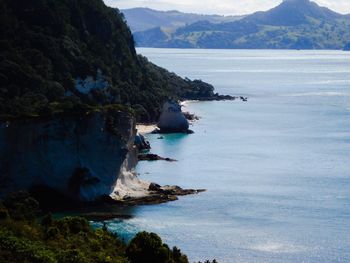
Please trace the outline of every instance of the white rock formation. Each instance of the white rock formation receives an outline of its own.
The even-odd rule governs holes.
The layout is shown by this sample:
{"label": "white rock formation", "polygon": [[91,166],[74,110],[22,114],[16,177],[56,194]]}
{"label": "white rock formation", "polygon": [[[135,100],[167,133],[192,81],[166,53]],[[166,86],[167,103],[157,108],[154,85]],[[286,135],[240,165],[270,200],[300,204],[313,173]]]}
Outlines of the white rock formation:
{"label": "white rock formation", "polygon": [[181,110],[181,107],[177,102],[173,101],[167,101],[163,106],[162,112],[157,125],[161,132],[184,132],[188,130],[189,126],[189,125],[188,121],[184,115]]}

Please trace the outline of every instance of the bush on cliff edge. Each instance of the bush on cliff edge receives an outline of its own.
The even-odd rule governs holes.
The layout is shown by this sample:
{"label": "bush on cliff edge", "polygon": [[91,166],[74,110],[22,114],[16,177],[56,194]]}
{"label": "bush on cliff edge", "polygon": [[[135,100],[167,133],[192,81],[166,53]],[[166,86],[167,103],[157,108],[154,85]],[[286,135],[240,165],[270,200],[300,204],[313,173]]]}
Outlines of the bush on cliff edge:
{"label": "bush on cliff edge", "polygon": [[116,235],[108,231],[104,228],[95,230],[91,228],[88,221],[83,218],[77,217],[67,217],[56,220],[49,214],[43,217],[40,221],[32,216],[37,214],[37,202],[26,193],[22,192],[11,196],[0,202],[0,258],[2,263],[23,262],[32,263],[53,263],[57,262],[62,263],[125,263],[129,262],[136,263],[146,262],[163,263],[188,263],[187,257],[184,255],[175,247],[171,250],[156,234],[144,232],[140,233],[127,245],[122,242]]}

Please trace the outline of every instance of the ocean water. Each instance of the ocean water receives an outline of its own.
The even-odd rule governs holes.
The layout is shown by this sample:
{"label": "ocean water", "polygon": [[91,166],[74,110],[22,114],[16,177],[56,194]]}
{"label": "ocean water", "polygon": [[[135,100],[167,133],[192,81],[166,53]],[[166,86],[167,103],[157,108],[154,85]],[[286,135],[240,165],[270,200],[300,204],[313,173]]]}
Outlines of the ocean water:
{"label": "ocean water", "polygon": [[218,92],[224,94],[248,96],[248,102],[237,101],[217,102],[186,102],[185,109],[202,117],[190,127],[196,132],[191,135],[165,135],[163,140],[157,139],[158,135],[146,135],[152,146],[152,152],[162,156],[177,159],[175,163],[161,162],[140,162],[137,169],[142,179],[162,184],[178,185],[185,188],[206,188],[206,192],[195,195],[180,197],[178,201],[157,205],[135,207],[129,211],[135,217],[124,221],[118,220],[110,221],[108,227],[127,239],[140,230],[156,232],[171,246],[177,245],[188,255],[191,262],[214,258],[222,262],[350,262],[350,53],[339,51],[282,51],[260,50],[216,50],[138,49],[138,52],[148,57],[153,62],[184,77],[198,78],[213,84]]}

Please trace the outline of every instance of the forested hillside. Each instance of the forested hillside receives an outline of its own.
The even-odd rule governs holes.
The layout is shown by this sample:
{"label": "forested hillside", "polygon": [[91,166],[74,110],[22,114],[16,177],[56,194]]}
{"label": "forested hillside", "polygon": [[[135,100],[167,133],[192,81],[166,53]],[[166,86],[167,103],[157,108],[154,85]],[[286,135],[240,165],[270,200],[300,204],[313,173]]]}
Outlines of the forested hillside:
{"label": "forested hillside", "polygon": [[185,13],[174,10],[166,11],[161,11],[148,8],[132,8],[130,9],[125,9],[121,10],[125,16],[130,27],[133,32],[145,31],[150,29],[160,27],[164,28],[168,31],[172,31],[180,27],[200,21],[209,21],[214,23],[231,22],[239,19],[244,16],[230,16],[210,15],[206,15],[190,13]]}
{"label": "forested hillside", "polygon": [[350,20],[349,16],[339,14],[308,0],[285,0],[281,4],[274,8],[265,12],[258,12],[232,22],[214,23],[207,20],[197,22],[177,28],[177,30],[171,33],[165,31],[161,26],[141,32],[133,32],[137,46],[148,47],[203,48],[268,49],[343,49],[345,45],[350,39]]}
{"label": "forested hillside", "polygon": [[[157,118],[161,105],[167,97],[183,98],[194,88],[198,89],[198,84],[181,78],[150,63],[144,58],[136,54],[133,37],[126,23],[123,15],[117,10],[108,7],[100,0],[0,0],[0,114],[2,118],[48,116],[53,114],[66,113],[70,114],[89,111],[105,105],[118,104],[131,109],[141,121],[151,121]],[[203,85],[207,90],[203,93],[212,94],[213,86]]]}

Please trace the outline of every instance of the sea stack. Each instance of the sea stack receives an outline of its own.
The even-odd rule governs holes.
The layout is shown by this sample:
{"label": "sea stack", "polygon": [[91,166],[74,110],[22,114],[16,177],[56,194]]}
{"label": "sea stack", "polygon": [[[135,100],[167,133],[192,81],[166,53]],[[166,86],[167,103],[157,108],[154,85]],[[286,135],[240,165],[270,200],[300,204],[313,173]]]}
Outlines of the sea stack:
{"label": "sea stack", "polygon": [[163,105],[163,107],[161,115],[159,119],[158,125],[157,125],[160,130],[161,133],[187,133],[189,128],[189,124],[188,121],[184,115],[181,110],[181,107],[176,101],[170,100]]}

